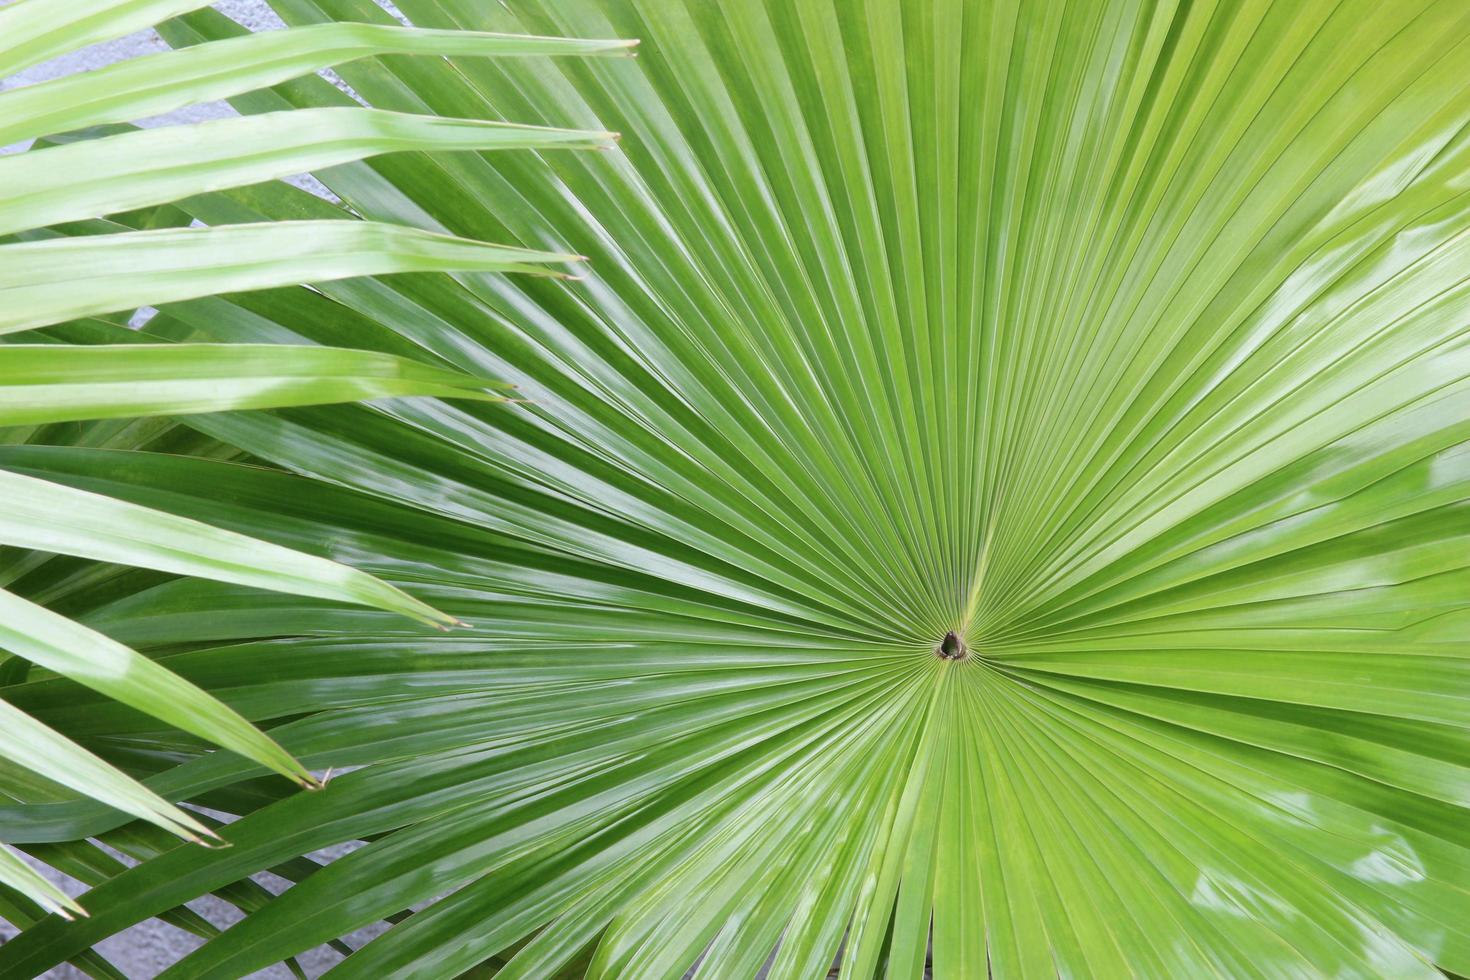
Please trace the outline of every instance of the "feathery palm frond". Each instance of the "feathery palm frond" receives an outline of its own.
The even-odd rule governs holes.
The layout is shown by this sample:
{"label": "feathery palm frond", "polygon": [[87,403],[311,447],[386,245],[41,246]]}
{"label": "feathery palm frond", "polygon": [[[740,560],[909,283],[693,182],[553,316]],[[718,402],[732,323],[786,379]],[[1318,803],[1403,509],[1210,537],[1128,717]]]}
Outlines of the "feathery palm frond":
{"label": "feathery palm frond", "polygon": [[[128,132],[53,144],[0,158],[0,249],[0,335],[230,289],[258,288],[364,274],[455,269],[535,273],[576,256],[465,241],[391,223],[352,220],[276,222],[251,226],[65,229],[73,223],[386,152],[605,146],[611,135],[342,107]],[[282,346],[136,345],[137,335],[112,327],[114,345],[71,346],[40,336],[42,343],[0,346],[0,425],[27,427],[66,421],[337,402],[404,394],[488,399],[495,382],[374,352]],[[627,49],[626,43],[509,37],[347,24],[299,32],[287,31],[147,58],[0,94],[0,142],[33,139],[234,94],[347,59],[385,52],[444,55],[593,54]],[[0,472],[0,545],[128,564],[375,606],[438,625],[455,620],[364,572],[163,513],[14,473]],[[9,667],[33,663],[314,787],[309,771],[252,724],[206,692],[118,642],[8,590],[0,589],[0,644]],[[9,704],[0,704],[5,734],[0,759],[45,779],[38,787],[17,771],[6,773],[6,788],[26,785],[26,798],[45,799],[64,787],[191,838],[213,831],[98,756]],[[0,76],[205,5],[187,0],[20,0],[0,10]],[[1,849],[0,879],[50,910],[77,908]],[[28,561],[0,572],[7,584],[33,569]]]}

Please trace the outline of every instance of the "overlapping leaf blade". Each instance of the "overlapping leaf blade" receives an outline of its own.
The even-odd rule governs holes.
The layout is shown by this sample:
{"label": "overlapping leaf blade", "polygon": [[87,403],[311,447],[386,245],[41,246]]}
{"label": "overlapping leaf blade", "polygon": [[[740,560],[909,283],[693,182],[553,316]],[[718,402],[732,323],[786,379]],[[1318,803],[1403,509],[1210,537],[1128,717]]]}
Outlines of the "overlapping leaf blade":
{"label": "overlapping leaf blade", "polygon": [[131,345],[8,345],[0,362],[0,425],[31,425],[78,420],[285,407],[411,395],[500,401],[506,397],[505,385],[393,356],[337,348],[284,345],[135,344]]}
{"label": "overlapping leaf blade", "polygon": [[[158,221],[134,215],[119,226],[46,228],[387,152],[605,146],[610,135],[337,108],[59,141],[0,159],[0,261],[1,333],[15,333],[68,320],[216,293],[356,275],[453,269],[534,273],[576,257],[542,250],[500,247],[393,224],[365,222],[334,208],[331,221],[239,228],[186,228],[175,210]],[[6,387],[3,423],[11,440],[45,438],[48,424],[86,419],[308,404],[397,395],[484,396],[484,383],[455,372],[362,352],[277,348],[231,351],[232,357],[199,348],[16,346],[0,346],[0,371]],[[159,513],[4,471],[3,543],[43,551],[4,558],[4,581],[54,578],[39,594],[115,588],[116,570],[57,563],[48,553],[77,554],[377,605],[441,625],[455,620],[362,571]],[[4,143],[50,136],[62,129],[116,122],[213,98],[373,52],[445,54],[593,54],[627,49],[623,42],[525,38],[345,26],[181,53],[4,94]],[[226,705],[132,650],[18,595],[0,591],[5,610],[0,680],[10,684],[27,676],[27,661],[56,671],[308,784],[316,783],[300,763]],[[175,0],[22,0],[0,9],[0,76],[205,5]],[[26,778],[9,766],[19,765],[189,837],[202,826],[127,776],[7,704],[6,789],[25,798]],[[47,908],[76,906],[4,851],[4,881]],[[100,444],[147,445],[160,430],[93,429]],[[25,904],[6,904],[7,916],[28,920]]]}
{"label": "overlapping leaf blade", "polygon": [[334,23],[296,30],[249,33],[228,42],[133,59],[0,93],[0,143],[148,117],[276,84],[345,61],[382,54],[460,56],[586,55],[623,53],[636,42],[569,38],[541,38],[456,31],[433,31],[360,23]]}

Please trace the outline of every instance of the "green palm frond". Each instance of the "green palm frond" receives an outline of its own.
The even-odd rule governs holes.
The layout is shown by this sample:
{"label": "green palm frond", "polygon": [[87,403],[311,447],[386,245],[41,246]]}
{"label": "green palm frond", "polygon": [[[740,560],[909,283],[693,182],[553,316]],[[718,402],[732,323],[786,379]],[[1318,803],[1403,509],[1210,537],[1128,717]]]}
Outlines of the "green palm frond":
{"label": "green palm frond", "polygon": [[[496,246],[334,212],[336,220],[275,222],[248,227],[131,227],[66,228],[74,223],[388,152],[603,147],[613,135],[354,108],[326,108],[54,142],[0,158],[0,260],[0,335],[233,289],[259,288],[359,275],[454,269],[541,274],[576,255]],[[500,383],[379,353],[309,347],[134,344],[138,336],[102,323],[116,344],[75,346],[41,335],[38,343],[0,346],[0,425],[28,427],[80,420],[317,404],[404,395],[486,399]],[[352,58],[386,52],[440,55],[595,54],[627,50],[627,43],[512,37],[362,25],[341,25],[165,54],[0,94],[0,143],[37,139],[233,94]],[[362,571],[167,514],[7,471],[0,474],[0,545],[113,562],[376,606],[440,626],[456,620]],[[216,698],[135,651],[22,595],[0,588],[0,664],[11,682],[26,676],[26,663],[48,669],[313,787],[317,780],[277,743]],[[63,787],[193,839],[212,832],[119,768],[7,702],[3,702],[5,783],[14,798],[43,799]],[[0,76],[203,6],[196,2],[20,0],[0,9]],[[9,852],[0,850],[0,880],[47,909],[76,909]],[[29,558],[0,571],[2,582],[24,582],[37,563]],[[21,771],[44,778],[33,786]]]}
{"label": "green palm frond", "polygon": [[[230,813],[223,850],[144,844],[139,866],[97,875],[84,922],[42,918],[0,950],[0,973],[30,976],[208,892],[233,895],[247,913],[163,976],[239,977],[386,919],[394,924],[333,968],[331,977],[663,978],[823,977],[840,953],[842,977],[936,977],[1437,976],[1470,973],[1470,282],[1470,10],[1462,3],[1066,0],[532,0],[511,10],[470,0],[397,0],[420,30],[643,39],[638,60],[361,57],[339,75],[373,110],[624,133],[614,152],[373,156],[317,173],[353,214],[441,235],[591,257],[583,280],[460,274],[221,284],[169,301],[144,330],[150,342],[354,347],[516,384],[517,404],[417,399],[189,416],[191,431],[111,443],[31,437],[0,452],[10,474],[351,564],[470,625],[433,634],[377,608],[107,566],[24,567],[7,587],[135,648],[261,727],[305,767],[349,771],[309,794],[62,676],[7,685],[5,700],[171,799]],[[0,807],[0,838],[28,848],[130,840],[139,824],[102,802],[60,797]],[[329,220],[339,206],[276,182],[180,198],[176,225]],[[321,78],[231,97],[247,116],[348,107],[351,97]],[[292,31],[394,21],[372,0],[276,0]],[[199,9],[162,28],[181,53],[249,41],[226,17]],[[252,874],[284,867],[292,886],[276,898],[245,895]],[[366,844],[322,867],[301,856],[352,839]]]}

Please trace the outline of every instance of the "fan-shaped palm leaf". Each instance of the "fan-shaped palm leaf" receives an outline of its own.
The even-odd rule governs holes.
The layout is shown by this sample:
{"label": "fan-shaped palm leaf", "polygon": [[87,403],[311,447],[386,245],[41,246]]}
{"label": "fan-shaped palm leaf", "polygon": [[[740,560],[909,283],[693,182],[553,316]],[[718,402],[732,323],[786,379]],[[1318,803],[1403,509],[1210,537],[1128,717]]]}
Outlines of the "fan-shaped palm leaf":
{"label": "fan-shaped palm leaf", "polygon": [[[178,846],[108,879],[87,896],[88,921],[42,920],[0,951],[0,969],[24,975],[76,955],[129,924],[341,840],[370,842],[297,882],[179,963],[166,977],[237,977],[386,917],[398,923],[341,962],[332,976],[663,977],[821,977],[841,949],[843,976],[920,976],[998,976],[1426,976],[1470,972],[1470,661],[1467,313],[1470,14],[1462,3],[1083,2],[535,0],[510,13],[468,0],[399,0],[401,12],[424,28],[644,39],[637,62],[359,60],[340,73],[376,109],[623,131],[616,153],[382,158],[319,175],[360,215],[543,248],[556,228],[594,260],[584,282],[428,275],[175,302],[148,326],[160,338],[255,344],[295,338],[425,358],[519,384],[525,405],[402,402],[193,417],[196,431],[290,472],[213,459],[34,444],[0,450],[5,469],[351,562],[470,622],[472,631],[428,636],[380,612],[195,580],[118,575],[104,595],[47,579],[49,602],[145,651],[257,723],[310,767],[358,767],[316,794],[257,784],[249,761],[157,734],[155,723],[61,678],[7,687],[12,704],[140,774],[155,792],[237,813],[220,852]],[[0,838],[26,843],[115,836],[126,817],[84,800],[0,809]],[[199,196],[179,206],[205,224],[329,216],[333,206],[277,184]],[[310,79],[236,101],[248,113],[340,105],[347,96]],[[371,0],[278,0],[288,23],[389,19]],[[204,11],[167,27],[172,43],[222,42],[239,29]]]}

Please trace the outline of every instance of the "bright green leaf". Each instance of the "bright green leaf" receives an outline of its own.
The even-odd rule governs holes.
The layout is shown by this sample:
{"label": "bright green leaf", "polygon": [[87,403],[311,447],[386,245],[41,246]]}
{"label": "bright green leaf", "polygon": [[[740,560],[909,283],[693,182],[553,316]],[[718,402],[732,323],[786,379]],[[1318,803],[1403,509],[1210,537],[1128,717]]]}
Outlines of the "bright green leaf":
{"label": "bright green leaf", "polygon": [[577,256],[489,245],[394,225],[353,221],[313,221],[181,230],[165,229],[72,239],[65,238],[0,246],[0,334],[100,313],[191,298],[212,293],[264,288],[289,283],[389,273],[447,269],[550,274],[545,265],[576,261]]}
{"label": "bright green leaf", "polygon": [[439,626],[455,620],[373,577],[346,566],[162,512],[10,472],[0,471],[0,496],[8,502],[0,517],[0,543],[257,587],[375,606]]}
{"label": "bright green leaf", "polygon": [[76,420],[269,408],[404,396],[430,396],[498,401],[505,396],[485,389],[501,387],[496,383],[386,355],[332,348],[283,345],[138,345],[78,346],[52,345],[9,345],[0,350],[0,425],[28,425]]}

